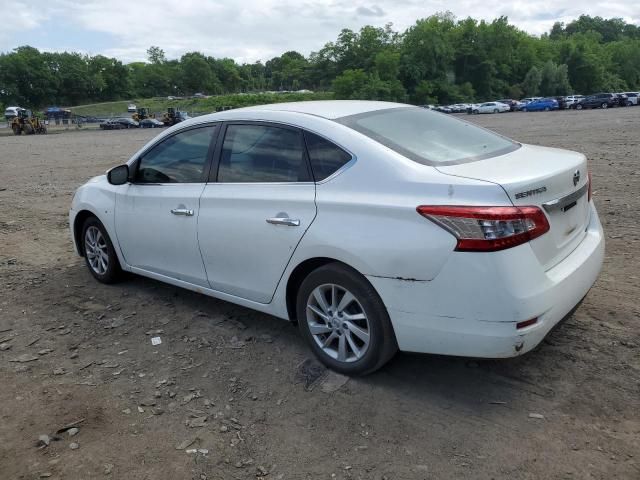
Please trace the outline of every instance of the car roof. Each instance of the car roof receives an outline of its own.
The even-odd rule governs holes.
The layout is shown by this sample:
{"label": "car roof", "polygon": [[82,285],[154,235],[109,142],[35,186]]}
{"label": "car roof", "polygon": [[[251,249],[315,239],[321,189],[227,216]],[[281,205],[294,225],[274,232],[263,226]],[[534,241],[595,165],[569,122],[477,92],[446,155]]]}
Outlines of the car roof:
{"label": "car roof", "polygon": [[323,101],[312,101],[294,102],[271,104],[247,107],[233,110],[235,112],[260,112],[269,111],[292,112],[312,115],[332,120],[343,117],[380,110],[403,107],[410,107],[410,105],[399,103],[376,101],[346,100],[327,100]]}

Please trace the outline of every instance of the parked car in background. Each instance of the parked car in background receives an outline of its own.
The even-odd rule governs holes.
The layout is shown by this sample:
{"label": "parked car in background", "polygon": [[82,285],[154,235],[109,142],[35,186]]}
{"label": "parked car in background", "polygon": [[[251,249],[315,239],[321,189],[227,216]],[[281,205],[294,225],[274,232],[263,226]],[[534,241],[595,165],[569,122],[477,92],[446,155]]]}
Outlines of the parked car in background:
{"label": "parked car in background", "polygon": [[624,107],[633,105],[628,99],[627,95],[623,93],[618,93],[613,95],[615,95],[616,106],[619,106]]}
{"label": "parked car in background", "polygon": [[137,111],[136,105],[132,103],[130,103],[127,107],[127,111],[131,113]]}
{"label": "parked car in background", "polygon": [[517,110],[520,103],[519,101],[512,99],[500,99],[502,100],[497,100],[498,102],[503,103],[509,106],[510,107],[510,111],[515,111]]}
{"label": "parked car in background", "polygon": [[573,104],[574,105],[578,102],[584,98],[584,96],[582,95],[570,95],[565,97],[565,100],[567,108],[573,108]]}
{"label": "parked car in background", "polygon": [[167,129],[124,163],[82,185],[74,194],[68,218],[74,245],[95,280],[111,284],[125,270],[296,322],[308,346],[325,365],[344,374],[366,374],[383,366],[398,350],[470,357],[515,357],[534,349],[582,300],[598,277],[604,258],[604,235],[592,198],[586,156],[576,152],[521,144],[466,122],[417,107],[395,103],[358,101],[315,101],[250,107],[201,116]]}
{"label": "parked car in background", "polygon": [[475,114],[482,114],[501,113],[510,111],[510,106],[500,102],[486,102],[481,104],[471,111]]}
{"label": "parked car in background", "polygon": [[599,93],[597,94],[589,95],[574,104],[572,108],[579,110],[585,109],[602,108],[604,109],[616,106],[617,104],[617,99],[615,94],[609,93]]}
{"label": "parked car in background", "polygon": [[553,98],[558,104],[558,109],[560,110],[564,110],[568,108],[567,105],[566,98],[563,96],[557,96],[555,97],[550,97]]}
{"label": "parked car in background", "polygon": [[638,105],[639,103],[640,96],[640,92],[624,92],[624,95],[626,95],[628,101],[628,105]]}
{"label": "parked car in background", "polygon": [[434,109],[439,112],[448,114],[452,113],[452,111],[450,107],[441,105],[439,105],[434,108]]}
{"label": "parked car in background", "polygon": [[164,127],[164,123],[155,118],[148,118],[139,122],[140,129],[141,128],[157,128]]}
{"label": "parked car in background", "polygon": [[123,117],[121,118],[116,118],[107,120],[100,124],[100,128],[105,130],[122,129],[137,128],[139,125],[139,123],[130,118]]}
{"label": "parked car in background", "polygon": [[539,99],[543,97],[528,97],[520,100],[520,105],[521,107],[532,101]]}
{"label": "parked car in background", "polygon": [[535,100],[528,103],[522,108],[522,111],[526,112],[545,111],[558,110],[559,108],[558,102],[552,98],[540,98],[542,99]]}
{"label": "parked car in background", "polygon": [[464,113],[466,112],[467,104],[453,104],[455,105],[450,105],[449,108],[451,109],[451,113]]}
{"label": "parked car in background", "polygon": [[467,114],[474,114],[474,112],[481,104],[478,103],[468,104],[466,111]]}

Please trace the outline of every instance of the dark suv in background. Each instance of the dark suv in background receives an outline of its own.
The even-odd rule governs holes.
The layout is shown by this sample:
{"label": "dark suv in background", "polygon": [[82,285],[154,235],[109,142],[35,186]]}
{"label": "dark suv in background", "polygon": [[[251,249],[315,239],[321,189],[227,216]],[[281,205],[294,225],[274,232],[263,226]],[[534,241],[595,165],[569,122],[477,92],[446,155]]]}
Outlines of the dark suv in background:
{"label": "dark suv in background", "polygon": [[590,108],[606,108],[613,107],[618,105],[618,99],[616,95],[611,93],[600,93],[596,94],[590,95],[571,106],[578,110]]}

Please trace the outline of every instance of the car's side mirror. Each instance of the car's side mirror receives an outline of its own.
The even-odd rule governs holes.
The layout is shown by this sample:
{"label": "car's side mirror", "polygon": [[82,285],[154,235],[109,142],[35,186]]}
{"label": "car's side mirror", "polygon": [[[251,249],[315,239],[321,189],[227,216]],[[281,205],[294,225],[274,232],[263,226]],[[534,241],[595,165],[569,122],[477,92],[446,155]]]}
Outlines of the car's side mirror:
{"label": "car's side mirror", "polygon": [[109,183],[113,185],[122,185],[128,182],[129,178],[129,168],[127,164],[123,164],[113,168],[107,172],[107,178]]}

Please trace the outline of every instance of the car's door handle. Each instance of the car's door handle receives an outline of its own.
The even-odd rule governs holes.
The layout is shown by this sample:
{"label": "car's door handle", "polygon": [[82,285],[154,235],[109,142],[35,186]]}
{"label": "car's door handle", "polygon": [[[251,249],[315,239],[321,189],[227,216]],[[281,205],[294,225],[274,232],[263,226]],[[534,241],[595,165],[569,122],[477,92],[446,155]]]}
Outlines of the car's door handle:
{"label": "car's door handle", "polygon": [[300,220],[298,219],[293,219],[286,217],[275,217],[271,218],[267,218],[266,221],[267,223],[276,225],[295,226],[299,226],[300,224]]}
{"label": "car's door handle", "polygon": [[194,214],[194,210],[190,209],[182,208],[171,209],[171,213],[175,215],[189,216],[193,216]]}

